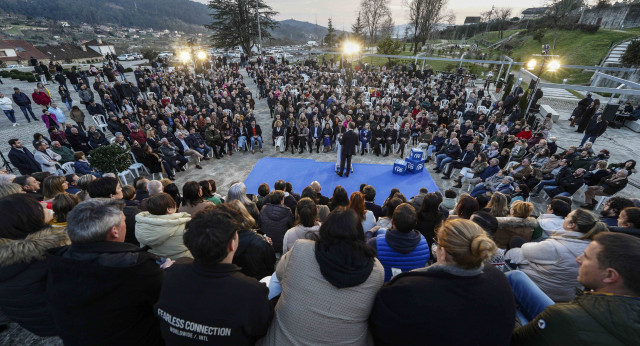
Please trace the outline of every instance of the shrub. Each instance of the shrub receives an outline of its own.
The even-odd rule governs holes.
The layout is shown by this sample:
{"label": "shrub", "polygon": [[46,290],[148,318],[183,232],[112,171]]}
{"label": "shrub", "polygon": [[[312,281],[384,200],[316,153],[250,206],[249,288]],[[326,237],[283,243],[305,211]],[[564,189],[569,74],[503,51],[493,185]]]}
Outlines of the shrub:
{"label": "shrub", "polygon": [[89,159],[90,165],[101,172],[110,172],[117,173],[128,169],[133,162],[130,155],[124,149],[117,145],[109,145],[100,147],[92,151]]}
{"label": "shrub", "polygon": [[130,67],[129,67],[125,69],[125,73],[128,73],[133,72],[133,69]]}
{"label": "shrub", "polygon": [[532,37],[533,39],[538,41],[538,42],[542,43],[542,41],[544,37],[544,30],[537,30],[533,33]]}
{"label": "shrub", "polygon": [[635,40],[630,43],[625,52],[621,57],[621,61],[624,65],[633,66],[640,66],[640,40]]}

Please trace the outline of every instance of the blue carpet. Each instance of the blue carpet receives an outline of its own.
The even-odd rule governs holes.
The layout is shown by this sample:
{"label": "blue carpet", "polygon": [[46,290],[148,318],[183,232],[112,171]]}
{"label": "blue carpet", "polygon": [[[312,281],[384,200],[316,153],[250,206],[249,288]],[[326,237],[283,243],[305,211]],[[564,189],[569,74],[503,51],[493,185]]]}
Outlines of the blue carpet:
{"label": "blue carpet", "polygon": [[346,189],[349,194],[359,190],[360,184],[366,183],[375,187],[377,193],[375,202],[380,205],[388,196],[392,188],[398,188],[408,199],[418,193],[421,187],[425,187],[431,192],[440,191],[426,169],[416,174],[397,175],[392,173],[392,165],[372,164],[365,164],[357,163],[353,164],[354,172],[347,178],[338,176],[334,170],[334,162],[320,162],[310,159],[276,158],[268,157],[258,160],[256,164],[245,181],[248,193],[256,195],[258,187],[261,183],[268,183],[272,190],[275,181],[281,179],[291,183],[295,192],[299,193],[315,179],[322,185],[322,194],[330,198],[336,185],[340,185]]}

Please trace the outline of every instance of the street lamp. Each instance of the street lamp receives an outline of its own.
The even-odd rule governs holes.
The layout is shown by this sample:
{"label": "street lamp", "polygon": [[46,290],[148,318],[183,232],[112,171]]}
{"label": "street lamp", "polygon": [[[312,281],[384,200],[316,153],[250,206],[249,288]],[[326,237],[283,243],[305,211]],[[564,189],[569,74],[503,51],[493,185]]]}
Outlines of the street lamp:
{"label": "street lamp", "polygon": [[191,54],[187,51],[181,51],[179,55],[179,59],[184,63],[182,64],[186,64],[191,61]]}
{"label": "street lamp", "polygon": [[546,71],[552,72],[556,72],[560,67],[560,62],[557,58],[560,56],[556,55],[548,55],[543,49],[543,54],[536,55],[530,60],[526,64],[526,68],[529,70],[534,70],[538,66],[538,62],[535,57],[540,58],[541,62],[539,69],[538,68],[537,78],[534,85],[527,108],[525,112],[525,118],[528,114],[534,99],[540,83],[542,74]]}
{"label": "street lamp", "polygon": [[201,50],[197,52],[197,59],[200,60],[205,60],[207,57],[207,53],[205,51]]}
{"label": "street lamp", "polygon": [[356,54],[360,51],[360,44],[356,42],[352,41],[344,41],[342,50],[343,52],[343,57],[346,53],[347,56],[352,56]]}

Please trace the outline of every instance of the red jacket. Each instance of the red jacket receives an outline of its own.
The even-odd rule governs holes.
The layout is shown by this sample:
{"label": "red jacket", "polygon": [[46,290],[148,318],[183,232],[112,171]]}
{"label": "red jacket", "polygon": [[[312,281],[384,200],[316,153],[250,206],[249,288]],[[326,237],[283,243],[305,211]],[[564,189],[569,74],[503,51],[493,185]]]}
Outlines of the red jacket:
{"label": "red jacket", "polygon": [[36,92],[32,93],[32,98],[35,103],[42,106],[48,106],[51,102],[51,100],[49,96],[45,93],[41,91],[37,92],[36,94]]}
{"label": "red jacket", "polygon": [[532,131],[526,131],[522,130],[524,131],[519,132],[516,137],[519,139],[524,139],[528,140],[533,137],[533,135]]}
{"label": "red jacket", "polygon": [[138,132],[134,132],[132,131],[129,135],[131,141],[137,141],[141,146],[145,144],[146,142],[146,136],[143,131],[139,130]]}

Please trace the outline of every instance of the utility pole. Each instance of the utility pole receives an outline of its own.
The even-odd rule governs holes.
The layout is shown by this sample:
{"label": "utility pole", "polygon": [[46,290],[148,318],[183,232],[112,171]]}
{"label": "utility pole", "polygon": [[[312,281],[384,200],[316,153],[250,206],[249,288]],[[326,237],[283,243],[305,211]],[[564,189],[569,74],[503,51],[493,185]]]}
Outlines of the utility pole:
{"label": "utility pole", "polygon": [[[256,12],[258,28],[259,40],[258,47],[259,45],[259,56],[262,57],[262,49],[261,30],[260,20],[259,11],[258,0],[256,0]],[[250,51],[249,54],[250,56]]]}

